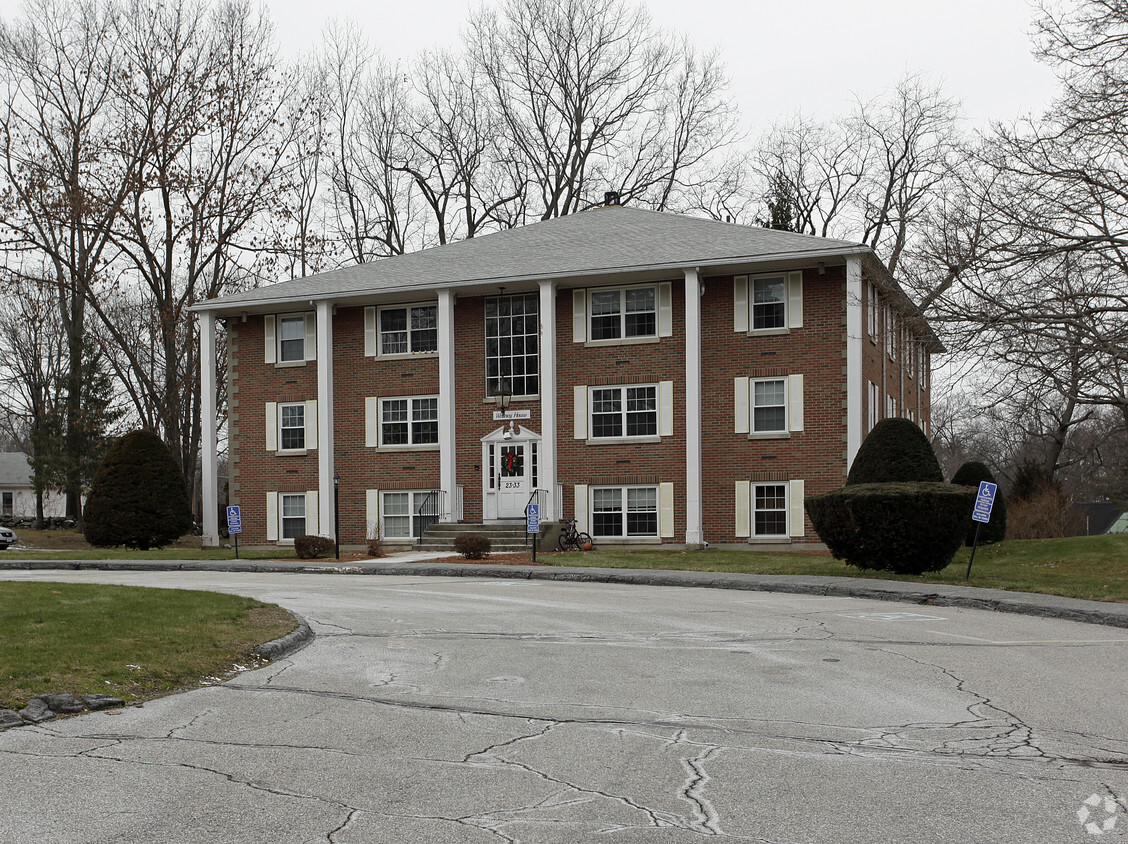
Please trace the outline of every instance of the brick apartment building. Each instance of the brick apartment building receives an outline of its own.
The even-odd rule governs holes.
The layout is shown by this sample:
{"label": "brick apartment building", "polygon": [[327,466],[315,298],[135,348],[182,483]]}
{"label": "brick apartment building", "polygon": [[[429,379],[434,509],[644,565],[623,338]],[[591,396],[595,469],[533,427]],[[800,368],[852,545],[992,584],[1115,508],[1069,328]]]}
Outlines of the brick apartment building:
{"label": "brick apartment building", "polygon": [[230,503],[241,505],[245,544],[285,543],[305,533],[334,536],[334,480],[338,480],[340,543],[359,546],[377,531],[386,543],[411,542],[422,514],[434,510],[444,522],[521,519],[536,490],[543,520],[574,517],[602,543],[817,543],[803,508],[804,496],[839,487],[866,432],[882,417],[903,415],[929,429],[929,355],[941,347],[917,310],[867,247],[853,243],[611,205],[524,227],[208,301],[197,306],[203,349],[205,544],[218,542],[214,365],[217,318],[226,326]]}

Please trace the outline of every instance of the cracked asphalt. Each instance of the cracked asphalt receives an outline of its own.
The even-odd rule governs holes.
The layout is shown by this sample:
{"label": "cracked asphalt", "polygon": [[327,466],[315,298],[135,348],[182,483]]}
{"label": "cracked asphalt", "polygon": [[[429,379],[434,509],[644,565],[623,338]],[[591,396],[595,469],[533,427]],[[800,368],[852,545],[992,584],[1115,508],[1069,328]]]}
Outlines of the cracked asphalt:
{"label": "cracked asphalt", "polygon": [[5,571],[4,579],[114,583],[227,591],[277,603],[307,618],[317,637],[301,651],[225,683],[115,711],[93,713],[0,732],[0,839],[6,842],[691,842],[705,838],[789,844],[804,842],[1054,842],[1120,840],[1128,835],[1128,630],[1032,616],[851,598],[710,589],[513,579],[218,572]]}

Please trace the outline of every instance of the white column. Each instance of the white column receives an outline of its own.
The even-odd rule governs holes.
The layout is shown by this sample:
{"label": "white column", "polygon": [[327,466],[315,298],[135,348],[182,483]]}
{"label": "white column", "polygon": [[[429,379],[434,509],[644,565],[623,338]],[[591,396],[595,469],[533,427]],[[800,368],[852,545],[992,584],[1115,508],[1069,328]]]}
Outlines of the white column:
{"label": "white column", "polygon": [[685,314],[686,336],[685,373],[686,407],[686,535],[685,542],[688,547],[703,545],[702,466],[702,401],[701,378],[701,284],[697,269],[686,269],[685,274]]}
{"label": "white column", "polygon": [[[862,271],[860,257],[848,257],[846,268],[846,434],[847,449],[845,470],[848,471],[860,447],[865,426],[863,394],[865,380],[862,373],[863,347]],[[881,355],[884,362],[886,352],[882,347]],[[878,419],[884,409],[879,408]],[[881,391],[883,397],[884,384]]]}
{"label": "white column", "polygon": [[203,311],[199,317],[201,368],[201,416],[202,438],[201,448],[202,476],[202,545],[206,547],[217,547],[219,543],[218,524],[216,377],[215,315],[209,311]]}
{"label": "white column", "polygon": [[440,486],[443,492],[441,521],[451,521],[457,486],[455,421],[456,415],[454,357],[454,318],[455,296],[451,289],[439,290],[437,312],[439,375],[438,415],[438,427],[440,454]]}
{"label": "white column", "polygon": [[558,518],[557,483],[557,400],[556,365],[556,285],[550,281],[541,281],[539,285],[540,357],[540,371],[541,433],[542,437],[539,459],[539,487],[548,493],[540,498],[543,505],[542,520],[547,521]]}
{"label": "white column", "polygon": [[320,535],[332,538],[334,530],[334,490],[333,477],[335,473],[334,447],[333,370],[332,303],[323,300],[316,303],[317,388],[318,456],[318,526]]}

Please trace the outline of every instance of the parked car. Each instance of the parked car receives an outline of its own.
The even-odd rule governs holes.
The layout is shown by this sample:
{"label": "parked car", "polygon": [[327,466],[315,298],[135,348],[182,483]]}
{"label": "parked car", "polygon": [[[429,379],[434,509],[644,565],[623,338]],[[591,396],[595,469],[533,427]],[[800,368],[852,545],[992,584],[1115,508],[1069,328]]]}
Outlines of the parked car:
{"label": "parked car", "polygon": [[18,537],[10,528],[0,526],[0,550],[5,550],[10,546],[16,544]]}

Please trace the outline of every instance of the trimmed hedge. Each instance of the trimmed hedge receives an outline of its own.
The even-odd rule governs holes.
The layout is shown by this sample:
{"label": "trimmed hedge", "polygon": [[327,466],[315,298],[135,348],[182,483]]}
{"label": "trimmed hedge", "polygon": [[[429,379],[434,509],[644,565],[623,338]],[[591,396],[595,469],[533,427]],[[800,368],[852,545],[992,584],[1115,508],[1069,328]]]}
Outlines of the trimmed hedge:
{"label": "trimmed hedge", "polygon": [[879,421],[863,441],[849,471],[847,485],[875,483],[925,482],[943,483],[944,476],[932,446],[923,432],[914,422],[903,418],[890,418]]}
{"label": "trimmed hedge", "polygon": [[[978,542],[983,545],[1005,540],[1007,521],[1006,502],[1000,488],[996,493],[989,522],[982,524],[979,530]],[[989,468],[981,461],[968,461],[958,468],[952,479],[952,483],[973,488],[977,492],[981,482],[997,483]],[[972,546],[975,542],[977,523],[971,520],[971,514],[968,513],[968,528],[965,538],[965,545]]]}
{"label": "trimmed hedge", "polygon": [[487,536],[480,534],[463,534],[456,537],[453,544],[454,550],[465,558],[473,560],[482,559],[489,556],[492,545],[491,541]]}
{"label": "trimmed hedge", "polygon": [[335,555],[336,545],[335,541],[329,538],[315,535],[302,535],[295,538],[294,545],[297,557],[301,559],[314,559],[327,558]]}
{"label": "trimmed hedge", "polygon": [[881,570],[904,574],[917,574],[940,570],[947,566],[963,543],[968,515],[973,507],[975,492],[965,487],[943,483],[918,483],[856,484],[806,499],[806,510],[819,536],[835,557],[859,568]]}
{"label": "trimmed hedge", "polygon": [[83,530],[85,539],[94,547],[160,548],[189,532],[192,527],[192,516],[182,473],[170,449],[153,430],[142,429],[127,433],[112,444],[93,478],[90,491],[83,510]]}

